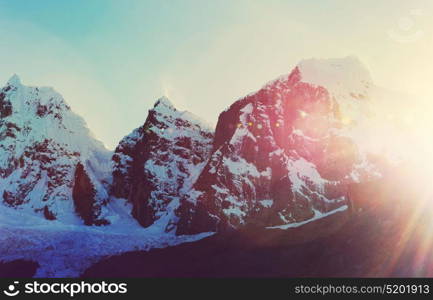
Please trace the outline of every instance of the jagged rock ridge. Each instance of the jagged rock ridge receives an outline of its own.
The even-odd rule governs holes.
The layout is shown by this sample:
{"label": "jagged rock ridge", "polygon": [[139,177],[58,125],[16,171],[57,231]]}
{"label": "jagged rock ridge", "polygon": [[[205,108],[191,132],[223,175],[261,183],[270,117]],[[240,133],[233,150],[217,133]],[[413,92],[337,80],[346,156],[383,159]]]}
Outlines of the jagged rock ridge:
{"label": "jagged rock ridge", "polygon": [[170,101],[164,97],[156,102],[154,108],[150,110],[145,123],[122,140],[116,149],[112,159],[114,163],[112,193],[115,197],[127,199],[132,205],[132,214],[144,228],[154,224],[166,231],[170,231],[176,228],[177,218],[174,214],[179,205],[179,199],[189,191],[208,159],[212,148],[213,132],[206,124],[188,112],[181,112],[174,108]]}

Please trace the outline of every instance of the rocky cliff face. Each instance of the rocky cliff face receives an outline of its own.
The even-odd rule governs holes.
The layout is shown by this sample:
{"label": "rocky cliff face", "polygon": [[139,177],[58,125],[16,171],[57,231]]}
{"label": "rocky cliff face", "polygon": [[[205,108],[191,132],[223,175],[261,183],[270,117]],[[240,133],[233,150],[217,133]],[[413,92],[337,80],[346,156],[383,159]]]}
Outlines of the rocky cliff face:
{"label": "rocky cliff face", "polygon": [[176,228],[177,218],[174,214],[179,205],[179,199],[187,194],[209,158],[212,145],[213,134],[211,129],[190,113],[177,111],[167,98],[161,98],[155,104],[154,108],[149,111],[149,115],[144,125],[134,131],[122,140],[116,149],[112,159],[114,163],[112,194],[116,197],[127,199],[132,205],[132,214],[142,226],[147,227],[154,224],[166,231],[170,231]]}
{"label": "rocky cliff face", "polygon": [[0,199],[5,205],[37,214],[51,220],[57,219],[69,223],[82,223],[75,212],[72,193],[75,183],[74,176],[77,165],[85,166],[88,180],[94,186],[93,221],[85,220],[85,224],[91,224],[102,217],[104,202],[109,198],[104,186],[104,181],[109,173],[109,153],[100,142],[96,141],[91,135],[82,118],[73,113],[60,95],[51,88],[41,87],[30,87],[22,85],[18,77],[14,75],[0,92]]}
{"label": "rocky cliff face", "polygon": [[106,220],[100,218],[102,206],[105,205],[108,199],[102,202],[98,199],[97,195],[97,191],[94,184],[88,174],[84,166],[79,161],[75,169],[74,180],[74,184],[72,192],[72,196],[74,203],[75,208],[75,212],[83,219],[85,225],[106,225],[110,223]]}
{"label": "rocky cliff face", "polygon": [[369,92],[371,81],[368,74],[356,59],[347,58],[342,60],[303,61],[288,75],[269,83],[257,92],[237,101],[220,115],[216,129],[212,155],[190,192],[184,196],[176,213],[179,219],[177,233],[182,234],[256,227],[286,227],[316,219],[338,210],[346,209],[350,204],[348,186],[370,176],[377,175],[353,142],[344,132],[362,115],[365,103],[369,101]]}

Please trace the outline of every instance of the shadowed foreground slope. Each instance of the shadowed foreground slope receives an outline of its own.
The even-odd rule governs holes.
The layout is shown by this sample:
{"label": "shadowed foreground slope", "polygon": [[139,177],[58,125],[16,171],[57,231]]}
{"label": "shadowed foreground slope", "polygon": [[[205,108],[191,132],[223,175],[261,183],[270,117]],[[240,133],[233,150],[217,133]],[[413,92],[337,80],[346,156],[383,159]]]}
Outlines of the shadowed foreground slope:
{"label": "shadowed foreground slope", "polygon": [[[331,216],[303,226],[286,230],[270,230],[216,235],[200,241],[163,249],[157,249],[146,252],[132,252],[106,259],[92,266],[81,276],[86,277],[389,277],[433,276],[433,266],[430,247],[426,247],[426,234],[429,228],[428,216],[418,211],[426,211],[406,201],[411,196],[409,192],[395,193],[395,187],[398,183],[394,181],[392,185],[380,183],[369,188],[360,187],[363,201],[358,201],[352,211],[335,214]],[[386,200],[379,201],[371,195],[387,195]],[[416,218],[416,227],[410,228],[412,223]],[[353,197],[358,197],[355,190]]]}

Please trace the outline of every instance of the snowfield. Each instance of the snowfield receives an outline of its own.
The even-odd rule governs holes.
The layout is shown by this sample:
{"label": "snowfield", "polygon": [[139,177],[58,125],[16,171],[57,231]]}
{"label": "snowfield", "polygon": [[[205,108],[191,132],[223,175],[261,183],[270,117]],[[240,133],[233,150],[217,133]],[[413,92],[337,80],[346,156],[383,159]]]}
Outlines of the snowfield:
{"label": "snowfield", "polygon": [[342,206],[338,208],[325,213],[321,213],[320,211],[316,210],[314,210],[314,217],[305,221],[299,222],[290,223],[285,225],[281,225],[277,226],[267,227],[267,229],[286,229],[299,227],[317,220],[327,217],[336,213],[346,211],[348,208],[347,204]]}
{"label": "snowfield", "polygon": [[[209,236],[214,233],[204,233],[188,236],[176,236],[172,233],[166,233],[163,228],[156,225],[146,228],[141,227],[133,218],[124,215],[111,225],[98,227],[94,226],[72,225],[65,224],[58,221],[49,221],[34,215],[24,214],[19,210],[12,209],[1,205],[0,224],[0,261],[5,262],[21,259],[36,261],[40,265],[34,277],[78,277],[84,271],[103,257],[120,254],[129,251],[142,250],[146,251],[151,249],[172,246],[187,242],[192,242]],[[122,207],[119,200],[117,204]],[[113,216],[112,221],[117,216]]]}

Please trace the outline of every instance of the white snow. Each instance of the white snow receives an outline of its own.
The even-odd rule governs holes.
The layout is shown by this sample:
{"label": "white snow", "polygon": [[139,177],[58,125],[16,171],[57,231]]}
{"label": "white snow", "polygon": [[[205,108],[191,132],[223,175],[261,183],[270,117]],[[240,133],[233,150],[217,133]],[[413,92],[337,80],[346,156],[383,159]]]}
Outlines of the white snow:
{"label": "white snow", "polygon": [[[299,129],[294,129],[290,135],[288,136],[294,135],[302,138],[308,141],[314,142],[319,141],[319,139],[310,137],[306,135],[305,135],[303,131]],[[320,138],[326,138],[326,136],[324,136]]]}
{"label": "white snow", "polygon": [[309,223],[323,218],[329,216],[338,212],[346,211],[348,208],[347,204],[342,206],[336,209],[329,211],[325,213],[322,213],[317,210],[314,210],[314,217],[305,221],[276,226],[268,227],[266,228],[269,229],[284,229],[295,228]]}
{"label": "white snow", "polygon": [[241,176],[242,175],[249,175],[255,177],[259,177],[260,175],[255,165],[251,163],[249,163],[244,159],[239,157],[237,161],[235,161],[229,158],[224,157],[223,160],[223,164],[228,167],[229,172],[235,175]]}
{"label": "white snow", "polygon": [[268,200],[260,200],[259,202],[262,206],[266,208],[270,208],[273,204],[273,200],[266,199]]}
{"label": "white snow", "polygon": [[14,86],[16,86],[21,85],[21,81],[17,74],[15,74],[7,81],[7,85]]}
{"label": "white snow", "polygon": [[176,119],[182,119],[190,123],[194,126],[199,127],[203,130],[213,132],[214,126],[210,123],[192,113],[188,111],[180,111],[176,109],[171,101],[167,97],[163,96],[157,100],[154,106],[153,110],[159,114],[159,120],[165,123],[168,121]]}
{"label": "white snow", "polygon": [[356,57],[350,57],[332,59],[311,59],[303,60],[297,65],[301,74],[301,80],[304,82],[313,84],[317,86],[321,86],[326,88],[332,92],[339,93],[343,92],[350,93],[364,93],[368,88],[372,81],[371,77],[368,71]]}
{"label": "white snow", "polygon": [[240,108],[241,114],[239,118],[240,120],[239,126],[240,125],[235,131],[230,141],[230,144],[235,145],[242,141],[246,136],[254,141],[256,141],[256,137],[251,133],[249,129],[249,125],[247,121],[248,116],[252,113],[254,108],[252,103],[250,103],[244,106],[241,110]]}
{"label": "white snow", "polygon": [[308,161],[301,157],[295,160],[290,159],[288,162],[289,178],[293,185],[293,190],[302,193],[302,189],[305,185],[305,180],[309,180],[317,186],[320,191],[323,191],[325,185],[328,181],[322,178],[318,172],[314,164]]}
{"label": "white snow", "polygon": [[145,251],[155,248],[161,248],[176,245],[181,243],[195,241],[213,234],[214,233],[205,233],[189,236],[176,236],[172,233],[165,233],[162,227],[157,225],[146,228],[141,227],[135,220],[127,215],[128,208],[122,205],[123,201],[113,201],[117,206],[117,218],[109,218],[114,223],[108,226],[94,227],[67,224],[57,221],[48,221],[30,214],[24,214],[20,211],[1,206],[0,223],[0,261],[10,261],[18,259],[25,259],[35,261],[40,264],[35,277],[77,277],[91,265],[104,257],[119,254],[128,251],[141,250]]}

